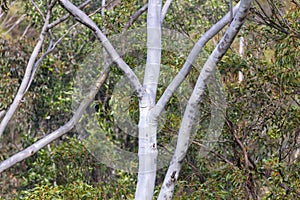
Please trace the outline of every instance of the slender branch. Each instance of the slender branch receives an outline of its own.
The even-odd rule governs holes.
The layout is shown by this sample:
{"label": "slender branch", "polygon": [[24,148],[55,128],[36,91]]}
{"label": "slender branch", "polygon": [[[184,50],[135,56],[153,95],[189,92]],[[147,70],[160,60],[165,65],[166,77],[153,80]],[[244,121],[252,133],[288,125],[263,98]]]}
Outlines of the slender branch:
{"label": "slender branch", "polygon": [[0,19],[4,16],[5,12],[3,12],[1,13],[0,11]]}
{"label": "slender branch", "polygon": [[[50,29],[59,24],[63,22],[69,18],[70,16],[69,12],[68,14],[67,14],[51,23],[48,25],[48,29]],[[77,7],[81,9],[88,5],[91,1],[92,0],[88,0],[86,1]]]}
{"label": "slender branch", "polygon": [[236,15],[234,19],[225,33],[223,37],[204,65],[201,71],[197,81],[196,85],[188,102],[181,124],[178,137],[176,148],[164,180],[163,185],[158,198],[159,200],[166,199],[171,199],[173,195],[175,184],[179,176],[180,171],[185,157],[187,152],[189,143],[190,137],[191,132],[195,124],[195,118],[197,114],[197,108],[202,99],[209,77],[214,73],[217,64],[222,58],[230,46],[244,22],[251,4],[251,0],[241,0],[240,6]]}
{"label": "slender branch", "polygon": [[[101,16],[104,20],[105,14],[105,8],[106,0],[102,0],[101,8],[102,7],[101,12]],[[104,66],[106,66],[107,60],[107,53],[104,47],[102,48],[103,50],[103,60]],[[106,31],[105,25],[102,30],[105,35]]]}
{"label": "slender branch", "polygon": [[123,32],[127,30],[139,17],[140,16],[147,10],[148,6],[148,4],[146,4],[143,6],[133,15],[132,16],[131,18],[124,27],[123,30]]}
{"label": "slender branch", "polygon": [[[68,12],[67,14],[51,23],[51,24],[48,25],[48,29],[50,29],[59,24],[67,20],[70,16],[70,15]],[[96,14],[99,10],[103,10],[102,9],[107,7],[111,5],[110,4],[114,2],[114,0],[111,0],[108,2],[104,5],[103,5],[94,11],[92,11],[94,12],[88,15],[90,16]],[[80,9],[82,9],[88,5],[91,1],[92,0],[88,0],[86,1],[77,7]]]}
{"label": "slender branch", "polygon": [[237,133],[232,122],[228,119],[226,119],[226,123],[231,133],[233,134],[234,138],[234,139],[238,144],[243,153],[245,161],[245,167],[248,169],[250,163],[249,160],[248,154],[244,144],[241,142],[237,135]]}
{"label": "slender branch", "polygon": [[5,18],[2,22],[2,25],[5,29],[12,25],[14,23],[13,21],[11,25],[10,23],[14,18],[15,20],[15,18],[17,15],[16,11],[15,14],[14,12],[12,16],[11,16],[7,14]]}
{"label": "slender branch", "polygon": [[230,17],[232,21],[234,15],[233,14],[233,5],[232,0],[230,0],[229,9],[230,7]]}
{"label": "slender branch", "polygon": [[29,29],[32,25],[33,24],[28,24],[23,33],[21,37],[20,38],[21,41],[25,36],[27,33]]}
{"label": "slender branch", "polygon": [[38,41],[28,62],[25,73],[24,77],[17,93],[12,104],[11,105],[5,116],[1,122],[0,127],[0,139],[8,123],[12,117],[19,105],[26,91],[26,89],[30,80],[32,69],[33,71],[34,64],[40,50],[45,39],[46,34],[47,30],[47,26],[48,26],[51,15],[51,11],[52,10],[48,9],[44,25],[41,31],[39,40]]}
{"label": "slender branch", "polygon": [[96,83],[89,93],[80,104],[73,116],[66,124],[51,133],[20,152],[5,160],[0,163],[0,173],[16,164],[33,155],[39,150],[41,149],[56,139],[60,137],[72,129],[78,122],[86,109],[90,103],[94,100],[95,96],[105,81],[109,72],[109,68],[107,66]]}
{"label": "slender branch", "polygon": [[32,3],[37,10],[40,14],[42,17],[45,22],[46,20],[46,18],[43,13],[35,2],[34,0],[31,0]]}
{"label": "slender branch", "polygon": [[[191,51],[188,56],[183,66],[179,72],[172,81],[166,89],[153,110],[153,113],[155,116],[159,116],[163,110],[165,106],[169,101],[173,94],[183,81],[184,81],[186,76],[188,75],[192,68],[194,63],[202,49],[209,40],[214,36],[228,24],[231,20],[230,12],[229,12],[219,21],[215,24],[207,31],[206,31],[196,43]],[[239,2],[233,9],[233,14],[235,15],[237,11],[240,4]]]}
{"label": "slender branch", "polygon": [[34,78],[36,72],[40,64],[45,58],[47,56],[54,50],[55,50],[56,46],[61,43],[63,39],[72,29],[78,25],[78,23],[77,23],[73,25],[66,31],[66,33],[59,38],[54,44],[52,43],[54,42],[50,41],[47,51],[37,60],[33,67],[29,82],[28,83],[27,87],[25,91],[25,93],[27,92]]}
{"label": "slender branch", "polygon": [[130,81],[133,86],[137,92],[139,99],[144,93],[144,89],[143,91],[142,86],[138,79],[136,75],[132,70],[124,61],[117,52],[107,38],[94,22],[81,10],[70,2],[71,1],[65,0],[59,0],[60,5],[68,11],[71,15],[75,17],[75,19],[81,23],[86,26],[94,32],[97,38],[102,44],[106,50],[112,58],[112,61],[117,63],[118,67],[122,70],[125,75]]}
{"label": "slender branch", "polygon": [[11,31],[18,25],[26,18],[27,14],[23,14],[9,29],[4,33],[7,34]]}
{"label": "slender branch", "polygon": [[208,151],[212,153],[216,156],[220,158],[222,160],[228,164],[232,167],[236,166],[230,161],[226,158],[220,154],[216,152],[208,147],[198,142],[195,141],[191,142],[201,147],[206,149]]}
{"label": "slender branch", "polygon": [[273,1],[267,1],[269,0],[261,1],[255,0],[255,1],[260,9],[262,11],[260,12],[256,10],[255,12],[258,17],[262,19],[258,21],[261,23],[263,23],[279,31],[288,35],[292,35],[293,37],[300,38],[299,35],[299,33],[295,32],[294,29],[292,29],[284,17],[279,9]]}
{"label": "slender branch", "polygon": [[161,17],[161,25],[163,23],[164,19],[169,8],[172,2],[172,0],[166,0],[166,1],[163,7]]}

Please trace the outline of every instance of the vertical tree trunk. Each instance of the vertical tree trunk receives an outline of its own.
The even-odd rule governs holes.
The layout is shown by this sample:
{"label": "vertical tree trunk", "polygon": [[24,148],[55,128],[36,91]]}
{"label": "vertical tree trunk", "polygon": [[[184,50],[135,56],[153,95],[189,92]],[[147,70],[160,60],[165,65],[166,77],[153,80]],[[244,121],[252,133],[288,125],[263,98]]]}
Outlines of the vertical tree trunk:
{"label": "vertical tree trunk", "polygon": [[138,180],[135,199],[140,200],[151,200],[152,198],[155,184],[157,160],[157,143],[156,139],[157,135],[157,119],[151,115],[151,110],[155,104],[156,94],[160,70],[161,54],[161,5],[161,0],[149,0],[148,4],[147,27],[147,60],[143,85],[145,92],[140,101],[140,105],[139,133],[139,147],[138,151],[139,159],[139,163]]}

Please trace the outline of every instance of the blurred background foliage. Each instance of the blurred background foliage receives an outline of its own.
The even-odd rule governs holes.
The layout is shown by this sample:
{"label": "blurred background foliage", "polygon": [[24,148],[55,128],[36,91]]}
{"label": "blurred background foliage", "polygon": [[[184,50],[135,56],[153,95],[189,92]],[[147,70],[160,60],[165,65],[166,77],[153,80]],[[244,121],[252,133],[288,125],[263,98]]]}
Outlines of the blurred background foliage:
{"label": "blurred background foliage", "polygon": [[[299,106],[300,84],[300,26],[300,1],[259,0],[254,3],[247,21],[235,41],[218,66],[226,90],[227,100],[226,121],[221,135],[214,141],[206,141],[204,137],[207,123],[210,118],[210,96],[206,94],[202,108],[204,115],[197,135],[192,143],[176,188],[174,199],[300,199],[300,164],[299,160],[300,146],[299,130],[300,118]],[[78,138],[77,130],[73,130],[65,136],[49,145],[35,155],[0,174],[0,199],[134,199],[136,175],[112,169],[100,163]],[[93,50],[94,36],[90,31],[79,25],[67,34],[67,29],[76,22],[71,18],[53,30],[54,37],[59,38],[63,33],[67,35],[57,49],[43,61],[29,90],[5,132],[0,144],[0,161],[7,158],[63,125],[72,115],[72,99],[74,78],[83,61]],[[0,24],[0,110],[7,110],[22,80],[26,65],[36,42],[43,23],[42,17],[32,5],[30,1],[15,1],[1,1]],[[164,27],[177,31],[185,35],[194,43],[200,38],[202,33],[228,12],[229,6],[227,1],[188,0],[173,2],[164,22]],[[137,139],[122,132],[115,123],[113,112],[114,101],[113,91],[116,84],[123,74],[113,65],[110,76],[99,92],[91,109],[95,109],[99,124],[106,132],[107,139],[125,150],[137,152]],[[104,19],[99,12],[91,17],[110,36],[121,33],[133,14],[147,2],[143,0],[122,1],[113,0],[106,9]],[[170,139],[176,136],[181,120],[177,96],[168,105],[164,123],[159,132],[159,144],[161,148],[170,143]],[[168,52],[163,52],[163,64],[171,66],[178,72],[184,61],[184,57]],[[123,56],[124,60],[132,67],[144,64],[145,52],[139,51]],[[131,96],[128,114],[134,121],[138,119],[137,99]],[[209,42],[205,50],[210,53],[222,36],[223,30]],[[146,22],[146,13],[143,13],[129,29],[133,29],[144,26]],[[57,3],[53,11],[53,21],[66,13]],[[83,10],[89,13],[101,6],[101,1],[94,1]],[[164,177],[165,169],[158,170],[156,196]],[[193,69],[187,81],[192,87],[199,73],[197,69]],[[239,55],[239,39],[245,37],[245,51],[243,56]],[[45,1],[40,0],[35,3],[45,12]],[[244,79],[242,83],[238,81],[238,72],[243,72]],[[205,148],[208,153],[204,158],[199,151]],[[161,95],[165,86],[161,86],[157,95]],[[214,143],[214,148],[206,147],[206,143]],[[83,2],[79,1],[72,1],[78,5]],[[47,49],[46,44],[42,51]]]}

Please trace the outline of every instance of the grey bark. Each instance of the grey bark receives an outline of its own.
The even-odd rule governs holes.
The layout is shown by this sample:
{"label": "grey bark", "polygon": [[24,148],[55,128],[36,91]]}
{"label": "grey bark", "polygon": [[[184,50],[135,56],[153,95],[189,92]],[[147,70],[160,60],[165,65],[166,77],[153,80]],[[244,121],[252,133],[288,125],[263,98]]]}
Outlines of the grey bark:
{"label": "grey bark", "polygon": [[0,111],[0,119],[5,115],[6,111],[5,110],[1,110],[3,111]]}

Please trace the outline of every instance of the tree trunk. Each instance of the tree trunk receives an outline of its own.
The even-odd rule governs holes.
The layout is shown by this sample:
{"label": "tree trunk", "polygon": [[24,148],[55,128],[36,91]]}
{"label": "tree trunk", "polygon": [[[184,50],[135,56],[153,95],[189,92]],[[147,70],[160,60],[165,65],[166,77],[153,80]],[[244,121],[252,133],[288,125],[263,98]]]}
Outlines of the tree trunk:
{"label": "tree trunk", "polygon": [[160,72],[161,52],[161,0],[149,0],[148,4],[147,27],[147,60],[144,78],[143,86],[145,90],[145,95],[141,98],[139,107],[140,109],[140,116],[138,128],[139,128],[139,147],[138,151],[139,159],[138,181],[136,191],[135,199],[140,200],[151,200],[152,198],[155,184],[157,160],[158,151],[157,150],[157,143],[156,139],[157,135],[157,118],[150,114],[155,104],[156,94],[159,76]]}

